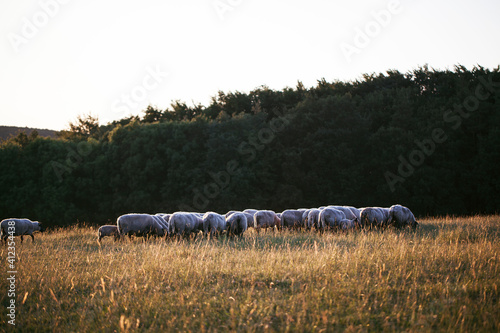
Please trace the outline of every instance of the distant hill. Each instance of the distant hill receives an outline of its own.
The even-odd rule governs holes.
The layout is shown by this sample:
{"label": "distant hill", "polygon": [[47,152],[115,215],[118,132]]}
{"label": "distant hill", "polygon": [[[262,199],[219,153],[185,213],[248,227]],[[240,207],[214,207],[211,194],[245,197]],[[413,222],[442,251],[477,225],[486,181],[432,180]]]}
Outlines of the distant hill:
{"label": "distant hill", "polygon": [[11,138],[9,137],[17,136],[19,132],[24,132],[28,135],[34,130],[38,131],[39,136],[55,138],[56,137],[56,133],[57,131],[45,129],[30,128],[26,127],[6,126],[1,126],[0,124],[0,140],[5,140]]}

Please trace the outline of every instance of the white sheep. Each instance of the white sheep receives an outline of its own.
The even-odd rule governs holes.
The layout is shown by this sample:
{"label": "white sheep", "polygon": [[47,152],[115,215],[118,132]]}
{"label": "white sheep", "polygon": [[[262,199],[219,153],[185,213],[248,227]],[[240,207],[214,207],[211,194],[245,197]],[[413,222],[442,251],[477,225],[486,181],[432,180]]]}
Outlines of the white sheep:
{"label": "white sheep", "polygon": [[38,231],[43,232],[44,229],[40,222],[36,221],[34,222],[28,219],[24,218],[10,218],[2,220],[0,223],[1,233],[1,238],[4,243],[10,235],[16,236],[20,236],[22,244],[23,240],[23,236],[27,235],[31,236],[33,243],[34,239],[33,232]]}
{"label": "white sheep", "polygon": [[337,209],[331,208],[324,208],[320,213],[318,217],[318,225],[320,230],[328,229],[337,230],[341,226],[340,223],[343,220],[347,218],[343,211]]}
{"label": "white sheep", "polygon": [[257,211],[254,215],[254,227],[258,233],[260,230],[260,228],[273,228],[273,232],[274,230],[274,226],[281,230],[281,221],[277,214],[273,211],[269,210],[260,210],[262,211]]}
{"label": "white sheep", "polygon": [[182,236],[186,237],[192,234],[197,235],[199,231],[203,231],[203,216],[199,213],[180,212],[176,212],[170,217],[169,224],[169,236]]}
{"label": "white sheep", "polygon": [[132,235],[145,237],[154,236],[163,236],[167,234],[167,231],[163,225],[158,222],[157,217],[147,214],[125,214],[118,217],[117,222],[118,231],[120,236],[128,235],[131,238]]}
{"label": "white sheep", "polygon": [[224,216],[213,212],[208,212],[204,214],[202,219],[203,227],[204,234],[211,237],[217,236],[221,234],[222,232],[226,230],[226,222]]}
{"label": "white sheep", "polygon": [[[227,229],[229,235],[231,236],[235,235],[241,237],[242,237],[243,233],[248,229],[248,216],[246,216],[251,214],[239,212],[234,212],[227,217],[226,218],[226,231]],[[253,216],[251,216],[252,218],[253,220]]]}
{"label": "white sheep", "polygon": [[403,228],[409,226],[414,229],[418,226],[418,222],[416,220],[414,215],[409,208],[398,204],[390,207],[389,212],[389,217],[387,221],[387,226],[393,226],[397,228]]}

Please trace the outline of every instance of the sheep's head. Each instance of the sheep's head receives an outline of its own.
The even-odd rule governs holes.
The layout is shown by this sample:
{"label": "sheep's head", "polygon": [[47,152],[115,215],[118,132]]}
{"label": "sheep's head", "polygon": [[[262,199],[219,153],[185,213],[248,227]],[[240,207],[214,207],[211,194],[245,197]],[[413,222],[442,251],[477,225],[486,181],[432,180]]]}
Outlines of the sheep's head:
{"label": "sheep's head", "polygon": [[411,223],[411,227],[412,229],[416,229],[418,227],[419,223],[415,220],[414,219]]}
{"label": "sheep's head", "polygon": [[41,224],[43,223],[37,222],[36,222],[38,226],[38,229],[40,232],[44,232],[45,231],[45,227]]}

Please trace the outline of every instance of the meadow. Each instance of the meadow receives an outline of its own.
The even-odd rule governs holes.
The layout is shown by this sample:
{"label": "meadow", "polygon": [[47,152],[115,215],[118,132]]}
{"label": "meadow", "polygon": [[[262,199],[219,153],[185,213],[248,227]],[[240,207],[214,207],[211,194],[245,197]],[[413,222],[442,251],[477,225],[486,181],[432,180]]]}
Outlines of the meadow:
{"label": "meadow", "polygon": [[260,331],[280,332],[291,331],[323,332],[327,331],[492,332],[500,330],[500,215],[490,216],[429,218],[421,220],[417,230],[338,233],[290,232],[256,234],[252,229],[241,240],[222,237],[216,240],[199,239],[174,241],[137,239],[114,242],[112,238],[105,238],[99,246],[96,240],[96,227],[72,227],[35,234],[35,243],[26,237],[22,245],[16,237],[16,328],[7,323],[7,249],[3,245],[0,250],[2,262],[0,331],[61,332],[181,331],[185,332]]}

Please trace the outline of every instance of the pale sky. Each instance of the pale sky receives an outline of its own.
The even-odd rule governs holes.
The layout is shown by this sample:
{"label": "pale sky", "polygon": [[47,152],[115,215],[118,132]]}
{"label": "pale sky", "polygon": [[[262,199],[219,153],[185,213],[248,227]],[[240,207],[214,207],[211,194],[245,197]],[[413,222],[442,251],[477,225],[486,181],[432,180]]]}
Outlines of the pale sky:
{"label": "pale sky", "polygon": [[393,68],[405,73],[425,64],[437,69],[451,69],[459,63],[469,68],[477,64],[490,68],[500,65],[500,2],[493,0],[466,1],[388,0],[384,1],[288,0],[107,0],[66,0],[14,1],[0,0],[0,125],[23,126],[62,130],[79,115],[91,113],[103,124],[132,115],[139,115],[150,104],[164,110],[174,100],[206,105],[219,90],[248,92],[264,84],[275,90],[296,86],[298,79],[310,88],[323,76],[327,81],[359,79],[364,73],[379,73]]}

